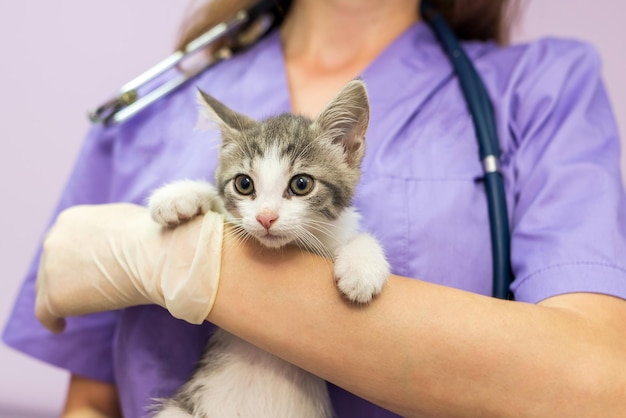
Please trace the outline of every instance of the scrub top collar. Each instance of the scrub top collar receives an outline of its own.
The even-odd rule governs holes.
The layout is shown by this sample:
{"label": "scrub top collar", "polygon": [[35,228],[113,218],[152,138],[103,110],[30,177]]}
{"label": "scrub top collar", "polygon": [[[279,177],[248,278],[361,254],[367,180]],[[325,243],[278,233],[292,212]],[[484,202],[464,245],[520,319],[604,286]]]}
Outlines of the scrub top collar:
{"label": "scrub top collar", "polygon": [[[426,23],[418,21],[402,33],[375,58],[360,76],[366,84],[374,112],[378,103],[394,102],[411,97],[412,102],[423,103],[436,92],[441,84],[453,77],[453,69],[431,30]],[[264,85],[246,82],[247,78],[256,79],[254,71],[247,71],[242,74],[241,82],[234,86],[228,105],[237,110],[259,119],[275,114],[287,112],[291,109],[284,55],[278,30],[274,30],[254,48],[243,54],[252,54],[253,58],[248,64],[248,68],[262,68],[273,77],[266,77],[263,81]],[[485,48],[485,44],[471,43],[466,45],[470,58],[477,58]],[[264,108],[248,108],[245,103],[258,103],[252,99],[264,94]],[[267,90],[275,92],[268,96]]]}

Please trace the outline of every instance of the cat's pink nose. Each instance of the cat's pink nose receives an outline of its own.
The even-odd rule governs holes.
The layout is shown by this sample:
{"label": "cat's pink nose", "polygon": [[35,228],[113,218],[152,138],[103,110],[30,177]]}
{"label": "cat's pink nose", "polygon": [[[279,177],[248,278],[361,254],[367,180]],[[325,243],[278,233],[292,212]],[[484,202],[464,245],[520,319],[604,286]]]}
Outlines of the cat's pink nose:
{"label": "cat's pink nose", "polygon": [[261,212],[256,216],[257,221],[267,230],[271,227],[274,222],[278,219],[278,214],[273,211],[265,210]]}

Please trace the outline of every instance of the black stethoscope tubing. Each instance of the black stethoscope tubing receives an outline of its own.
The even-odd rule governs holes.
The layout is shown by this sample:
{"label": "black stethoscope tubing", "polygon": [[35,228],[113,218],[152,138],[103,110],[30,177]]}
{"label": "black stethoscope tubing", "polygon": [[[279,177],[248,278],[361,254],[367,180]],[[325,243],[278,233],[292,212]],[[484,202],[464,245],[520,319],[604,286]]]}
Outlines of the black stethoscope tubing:
{"label": "black stethoscope tubing", "polygon": [[448,24],[438,11],[426,0],[422,0],[420,8],[422,16],[432,29],[446,54],[451,62],[460,84],[465,101],[472,118],[479,147],[479,156],[483,166],[484,180],[489,217],[492,253],[493,281],[492,295],[497,298],[504,299],[510,299],[510,285],[513,278],[510,261],[510,233],[506,197],[502,175],[498,169],[498,164],[500,153],[494,113],[491,102],[483,82],[471,61]]}

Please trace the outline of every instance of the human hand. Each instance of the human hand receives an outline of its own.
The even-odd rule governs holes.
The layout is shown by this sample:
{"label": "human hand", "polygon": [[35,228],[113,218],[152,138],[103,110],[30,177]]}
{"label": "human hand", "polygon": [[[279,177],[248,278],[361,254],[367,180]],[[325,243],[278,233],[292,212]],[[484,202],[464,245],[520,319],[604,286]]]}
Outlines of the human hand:
{"label": "human hand", "polygon": [[65,317],[118,309],[145,304],[157,304],[168,309],[173,316],[199,325],[204,320],[213,306],[220,275],[222,241],[224,224],[223,215],[210,212],[175,228],[163,228],[151,219],[147,209],[136,204],[115,204],[71,207],[61,213],[47,235],[37,277],[36,316],[44,326],[54,332],[62,332],[65,326]]}

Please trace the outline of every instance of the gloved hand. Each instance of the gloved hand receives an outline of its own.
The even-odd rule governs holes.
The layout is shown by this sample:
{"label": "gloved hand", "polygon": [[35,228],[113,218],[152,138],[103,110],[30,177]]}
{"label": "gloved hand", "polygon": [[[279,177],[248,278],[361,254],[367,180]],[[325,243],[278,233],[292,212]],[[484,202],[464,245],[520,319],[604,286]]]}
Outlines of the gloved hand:
{"label": "gloved hand", "polygon": [[62,212],[46,237],[37,279],[36,315],[40,322],[53,332],[61,332],[65,326],[65,317],[104,311],[145,304],[157,304],[168,309],[173,316],[195,324],[202,323],[212,308],[219,283],[224,220],[222,215],[210,212],[173,229],[163,228],[152,220],[146,208],[130,204],[110,204],[91,206],[76,206]]}

